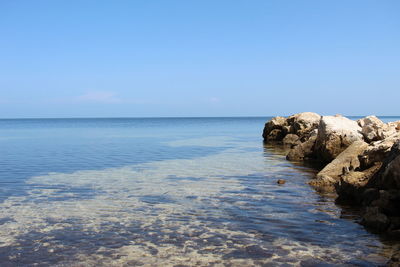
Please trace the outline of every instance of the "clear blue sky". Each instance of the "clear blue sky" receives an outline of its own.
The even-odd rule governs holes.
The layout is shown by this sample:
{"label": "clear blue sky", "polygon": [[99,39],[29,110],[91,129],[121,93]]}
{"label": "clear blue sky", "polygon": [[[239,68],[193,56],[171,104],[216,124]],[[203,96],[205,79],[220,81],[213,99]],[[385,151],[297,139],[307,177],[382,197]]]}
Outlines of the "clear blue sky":
{"label": "clear blue sky", "polygon": [[213,116],[284,115],[304,111],[313,111],[324,114],[367,115],[400,115],[400,1],[337,0],[327,1],[262,0],[162,1],[83,1],[24,1],[0,0],[0,117],[114,117],[173,116]]}

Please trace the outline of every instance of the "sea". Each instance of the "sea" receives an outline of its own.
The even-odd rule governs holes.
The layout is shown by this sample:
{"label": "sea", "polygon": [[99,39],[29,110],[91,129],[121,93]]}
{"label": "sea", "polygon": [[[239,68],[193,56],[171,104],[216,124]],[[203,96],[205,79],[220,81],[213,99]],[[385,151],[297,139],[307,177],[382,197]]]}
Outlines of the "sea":
{"label": "sea", "polygon": [[[286,161],[284,147],[265,144],[261,136],[264,124],[271,117],[246,117],[214,118],[128,118],[66,119],[0,119],[0,266],[256,266],[379,266],[386,263],[397,243],[389,237],[369,232],[359,224],[360,212],[357,207],[335,205],[335,195],[319,193],[306,183],[319,171],[314,167]],[[385,122],[400,120],[400,117],[381,117]],[[286,184],[277,184],[278,179],[286,179]]]}

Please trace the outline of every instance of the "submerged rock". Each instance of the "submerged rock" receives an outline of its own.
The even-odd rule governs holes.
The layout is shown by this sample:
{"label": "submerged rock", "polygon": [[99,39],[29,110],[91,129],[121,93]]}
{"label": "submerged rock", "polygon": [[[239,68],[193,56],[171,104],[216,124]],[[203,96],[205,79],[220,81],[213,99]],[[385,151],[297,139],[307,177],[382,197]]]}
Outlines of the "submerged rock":
{"label": "submerged rock", "polygon": [[287,182],[283,179],[279,179],[276,181],[278,182],[276,183],[281,185],[286,183]]}

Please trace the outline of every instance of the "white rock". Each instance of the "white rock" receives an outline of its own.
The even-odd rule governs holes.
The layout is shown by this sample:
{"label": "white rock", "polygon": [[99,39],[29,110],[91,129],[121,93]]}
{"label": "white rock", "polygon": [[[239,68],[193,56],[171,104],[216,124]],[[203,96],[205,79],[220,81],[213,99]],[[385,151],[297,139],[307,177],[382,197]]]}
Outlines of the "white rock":
{"label": "white rock", "polygon": [[319,124],[315,150],[316,150],[316,155],[323,161],[330,162],[350,145],[356,141],[363,141],[363,136],[361,133],[362,128],[357,124],[357,122],[341,116],[323,116],[321,119]]}

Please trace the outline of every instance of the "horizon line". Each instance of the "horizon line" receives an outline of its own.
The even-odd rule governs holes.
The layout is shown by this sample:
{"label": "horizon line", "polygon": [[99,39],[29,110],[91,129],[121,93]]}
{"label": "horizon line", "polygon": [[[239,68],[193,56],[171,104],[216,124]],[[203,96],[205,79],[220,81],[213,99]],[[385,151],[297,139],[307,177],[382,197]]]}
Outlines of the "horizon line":
{"label": "horizon line", "polygon": [[[37,120],[44,119],[42,120],[49,119],[177,119],[182,118],[180,119],[199,118],[261,118],[263,117],[268,118],[272,118],[277,116],[267,115],[258,115],[242,116],[237,116],[140,116],[136,117],[132,116],[103,117],[16,117],[0,118],[0,120]],[[400,117],[400,115],[373,115],[379,117],[393,118]],[[342,115],[342,116],[351,118],[352,117],[361,117],[372,116],[370,115]],[[292,116],[293,114],[289,115],[282,115],[282,117]],[[333,115],[320,115],[323,116],[335,116]]]}

